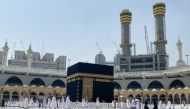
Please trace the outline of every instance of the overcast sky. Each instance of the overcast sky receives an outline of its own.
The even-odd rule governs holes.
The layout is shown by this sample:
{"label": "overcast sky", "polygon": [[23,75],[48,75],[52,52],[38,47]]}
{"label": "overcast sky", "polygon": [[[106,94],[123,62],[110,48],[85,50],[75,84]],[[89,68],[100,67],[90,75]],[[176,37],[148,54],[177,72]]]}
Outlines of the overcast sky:
{"label": "overcast sky", "polygon": [[[144,36],[144,25],[147,25],[148,36],[150,41],[154,41],[155,37],[154,18],[152,10],[152,5],[157,2],[162,1],[160,0],[0,0],[0,47],[2,47],[7,36],[9,48],[9,59],[14,51],[14,42],[15,44],[15,50],[21,50],[28,49],[28,46],[31,41],[33,51],[37,51],[41,53],[43,52],[41,51],[55,53],[55,58],[60,55],[65,55],[71,59],[71,64],[81,61],[84,62],[94,62],[95,55],[99,52],[95,42],[98,42],[106,57],[106,61],[113,61],[113,57],[118,52],[114,46],[113,42],[117,44],[118,48],[120,43],[121,37],[119,15],[123,9],[128,9],[132,12],[131,35],[132,43],[136,43],[137,54],[145,54],[146,50]],[[169,54],[170,66],[174,66],[176,62],[177,58],[176,44],[178,35],[179,34],[183,44],[183,55],[190,54],[190,6],[190,0],[162,0],[166,5],[166,36],[168,41],[167,48],[167,53]],[[185,62],[187,57],[183,56]],[[23,43],[24,47],[22,47],[21,40]],[[44,43],[44,50],[43,47],[43,41]]]}

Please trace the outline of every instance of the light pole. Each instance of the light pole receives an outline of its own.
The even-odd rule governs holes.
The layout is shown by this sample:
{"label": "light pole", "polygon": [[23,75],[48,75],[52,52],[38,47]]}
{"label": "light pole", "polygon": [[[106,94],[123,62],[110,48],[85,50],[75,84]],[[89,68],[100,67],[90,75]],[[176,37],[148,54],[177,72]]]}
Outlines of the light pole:
{"label": "light pole", "polygon": [[187,63],[187,68],[188,66],[188,56],[190,55],[186,55]]}

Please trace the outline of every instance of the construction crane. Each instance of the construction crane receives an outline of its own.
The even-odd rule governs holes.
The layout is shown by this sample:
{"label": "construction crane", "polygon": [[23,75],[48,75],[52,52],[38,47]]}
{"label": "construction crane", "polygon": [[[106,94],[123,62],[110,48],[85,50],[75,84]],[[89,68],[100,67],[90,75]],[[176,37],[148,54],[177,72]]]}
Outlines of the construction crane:
{"label": "construction crane", "polygon": [[150,53],[153,54],[154,50],[153,48],[154,44],[154,42],[150,42]]}
{"label": "construction crane", "polygon": [[145,32],[145,40],[147,52],[147,54],[150,54],[150,50],[149,45],[148,35],[147,31],[146,26],[144,26]]}
{"label": "construction crane", "polygon": [[14,42],[13,50],[11,55],[11,59],[13,59],[13,55],[15,51],[16,42]]}
{"label": "construction crane", "polygon": [[113,44],[119,55],[120,53],[121,55],[119,48],[118,48],[116,43],[112,41]]}
{"label": "construction crane", "polygon": [[23,51],[25,52],[25,49],[22,41],[21,39],[21,43]]}
{"label": "construction crane", "polygon": [[98,43],[97,41],[96,44],[100,54],[104,53],[103,52]]}

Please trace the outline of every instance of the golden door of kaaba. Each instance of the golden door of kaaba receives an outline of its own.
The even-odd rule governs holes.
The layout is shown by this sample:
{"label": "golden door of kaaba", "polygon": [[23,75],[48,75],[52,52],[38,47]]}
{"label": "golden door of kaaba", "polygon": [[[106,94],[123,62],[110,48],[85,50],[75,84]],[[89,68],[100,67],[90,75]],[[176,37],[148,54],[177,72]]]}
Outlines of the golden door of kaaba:
{"label": "golden door of kaaba", "polygon": [[82,97],[86,98],[85,99],[85,100],[92,101],[93,97],[93,78],[89,78],[85,77],[83,79],[83,84],[82,93]]}

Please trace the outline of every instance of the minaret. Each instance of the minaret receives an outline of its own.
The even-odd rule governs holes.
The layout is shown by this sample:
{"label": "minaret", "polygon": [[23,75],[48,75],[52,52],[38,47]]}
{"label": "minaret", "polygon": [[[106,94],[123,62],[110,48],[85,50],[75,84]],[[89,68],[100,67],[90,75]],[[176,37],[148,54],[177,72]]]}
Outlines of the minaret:
{"label": "minaret", "polygon": [[6,66],[7,64],[7,59],[9,47],[8,48],[7,38],[4,46],[2,49],[3,49],[3,53],[2,66]]}
{"label": "minaret", "polygon": [[32,51],[33,53],[32,49],[31,42],[27,51],[27,67],[30,68],[32,67]]}
{"label": "minaret", "polygon": [[153,11],[155,19],[156,33],[156,41],[154,43],[156,48],[155,52],[156,50],[156,54],[166,54],[166,49],[165,45],[167,44],[166,36],[165,23],[165,4],[163,3],[157,3],[153,5]]}
{"label": "minaret", "polygon": [[182,43],[179,37],[178,38],[178,42],[176,44],[177,49],[178,53],[178,61],[176,62],[176,66],[181,67],[185,66],[185,62],[183,61],[182,48]]}
{"label": "minaret", "polygon": [[131,36],[130,31],[130,26],[132,17],[132,13],[128,10],[123,10],[120,15],[121,29],[121,44],[120,46],[122,49],[123,56],[131,56],[131,49],[132,45],[130,39]]}

